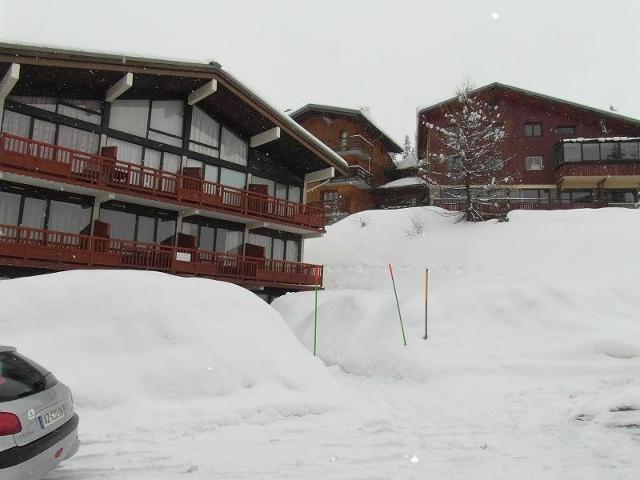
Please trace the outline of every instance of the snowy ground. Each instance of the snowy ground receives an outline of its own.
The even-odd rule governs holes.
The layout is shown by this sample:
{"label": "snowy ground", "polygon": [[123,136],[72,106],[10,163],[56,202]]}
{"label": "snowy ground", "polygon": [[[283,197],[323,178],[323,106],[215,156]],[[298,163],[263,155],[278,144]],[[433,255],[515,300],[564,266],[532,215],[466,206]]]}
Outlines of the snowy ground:
{"label": "snowy ground", "polygon": [[[619,209],[555,212],[515,212],[506,223],[460,224],[434,207],[361,213],[330,227],[326,238],[306,242],[307,260],[326,264],[327,290],[319,293],[318,352],[327,369],[299,345],[311,348],[313,293],[287,295],[273,304],[290,327],[274,311],[236,287],[202,280],[179,280],[159,274],[126,272],[127,279],[109,280],[107,291],[96,290],[97,278],[88,281],[79,273],[12,281],[0,283],[0,343],[12,343],[51,368],[74,389],[82,422],[82,446],[77,456],[47,478],[51,480],[186,478],[406,479],[637,479],[640,471],[640,301],[638,292],[640,212]],[[61,339],[52,348],[43,333],[42,309],[61,322],[68,318],[75,331],[67,343],[72,351],[60,352]],[[408,344],[404,348],[386,264],[395,268]],[[430,339],[423,341],[423,275],[425,266],[430,268]],[[160,289],[161,306],[149,313],[147,300]],[[111,393],[114,374],[124,382],[123,394]],[[126,306],[108,301],[112,289],[127,299]],[[101,329],[96,340],[85,323]],[[78,303],[77,299],[93,293],[92,300]],[[424,232],[416,234],[414,224],[421,224]],[[98,371],[97,381],[85,373]]]}

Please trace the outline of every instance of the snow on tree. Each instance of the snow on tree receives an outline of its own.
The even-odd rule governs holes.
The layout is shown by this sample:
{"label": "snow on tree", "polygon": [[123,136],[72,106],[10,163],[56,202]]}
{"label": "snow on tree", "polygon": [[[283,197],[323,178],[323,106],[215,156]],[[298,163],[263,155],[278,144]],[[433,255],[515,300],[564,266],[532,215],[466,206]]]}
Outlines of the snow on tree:
{"label": "snow on tree", "polygon": [[405,135],[403,145],[403,153],[395,155],[394,160],[397,169],[401,169],[412,168],[417,167],[418,164],[416,150],[411,141],[409,135]]}
{"label": "snow on tree", "polygon": [[[432,153],[430,157],[421,162],[421,173],[426,176],[433,186],[446,186],[449,197],[453,202],[461,202],[464,206],[464,220],[481,220],[481,205],[486,204],[501,195],[500,186],[512,181],[511,176],[506,174],[505,169],[508,159],[502,156],[500,147],[505,135],[504,127],[499,123],[500,115],[497,106],[493,106],[482,100],[473,96],[471,83],[467,81],[456,91],[457,103],[445,116],[448,124],[444,126],[427,125],[435,130],[445,148],[439,153]],[[444,167],[434,171],[430,168],[435,161]],[[440,182],[437,177],[442,177]]]}

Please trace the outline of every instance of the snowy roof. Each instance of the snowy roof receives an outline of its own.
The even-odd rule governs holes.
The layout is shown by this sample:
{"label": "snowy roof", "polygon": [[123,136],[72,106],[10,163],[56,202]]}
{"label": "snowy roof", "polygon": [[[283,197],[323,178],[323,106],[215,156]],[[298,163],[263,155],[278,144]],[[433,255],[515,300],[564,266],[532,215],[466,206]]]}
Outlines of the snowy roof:
{"label": "snowy roof", "polygon": [[22,44],[10,44],[0,42],[0,50],[13,51],[23,55],[34,55],[38,57],[54,57],[69,60],[82,60],[95,59],[122,64],[155,65],[176,71],[187,70],[195,70],[200,72],[215,73],[232,83],[241,90],[245,90],[250,98],[258,103],[267,110],[296,134],[313,145],[325,162],[336,167],[344,173],[348,173],[348,163],[341,157],[284,113],[281,109],[277,108],[263,96],[257,94],[255,89],[249,87],[215,61],[205,62],[174,60],[136,56],[121,52],[101,52],[77,50],[47,46]]}
{"label": "snowy roof", "polygon": [[397,169],[402,170],[402,169],[415,168],[418,166],[418,161],[417,157],[414,152],[403,158],[400,155],[398,159],[394,159],[394,163]]}
{"label": "snowy roof", "polygon": [[639,141],[640,137],[608,137],[588,138],[578,137],[580,138],[563,139],[562,141],[566,143],[572,143],[593,142],[610,142],[633,141]]}
{"label": "snowy roof", "polygon": [[357,118],[364,121],[367,125],[380,139],[383,142],[390,152],[397,153],[402,153],[402,147],[373,120],[370,111],[366,106],[359,109],[355,109],[317,104],[308,104],[300,108],[290,114],[291,118],[298,120],[302,118],[307,114],[316,112],[333,114]]}
{"label": "snowy roof", "polygon": [[[570,101],[547,95],[516,87],[498,82],[494,82],[472,90],[471,94],[477,94],[493,88],[502,89],[553,102],[560,103],[576,108],[589,111],[597,114],[636,124],[640,124],[640,120],[635,118],[625,116],[609,111],[596,108]],[[432,105],[422,107],[418,109],[418,114],[440,107],[458,99],[455,96],[448,99]]]}
{"label": "snowy roof", "polygon": [[392,181],[379,187],[380,188],[390,189],[391,188],[398,188],[419,185],[426,185],[427,183],[425,180],[419,177],[407,177]]}

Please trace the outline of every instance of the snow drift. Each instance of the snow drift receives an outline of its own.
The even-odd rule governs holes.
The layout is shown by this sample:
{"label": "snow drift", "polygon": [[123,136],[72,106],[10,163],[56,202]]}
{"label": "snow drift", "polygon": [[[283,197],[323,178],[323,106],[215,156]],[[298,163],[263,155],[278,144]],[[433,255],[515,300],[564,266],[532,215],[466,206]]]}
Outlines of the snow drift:
{"label": "snow drift", "polygon": [[[466,372],[573,372],[618,370],[637,373],[640,364],[640,297],[637,292],[640,256],[636,254],[640,220],[640,211],[616,209],[533,212],[511,212],[508,222],[456,223],[458,217],[434,207],[385,211],[369,211],[353,215],[329,227],[325,238],[308,241],[306,251],[308,261],[325,264],[326,291],[319,293],[318,353],[327,364],[336,364],[349,373],[420,380]],[[313,317],[311,293],[290,294],[273,303],[306,346],[311,346]],[[409,345],[403,348],[399,321],[387,265],[394,266],[403,317]],[[429,339],[424,342],[424,268],[430,269]]]}
{"label": "snow drift", "polygon": [[93,425],[100,431],[125,429],[181,430],[234,423],[271,421],[280,417],[322,412],[332,405],[327,396],[335,393],[335,384],[319,360],[315,359],[303,348],[277,313],[258,297],[240,287],[227,283],[194,278],[186,279],[153,272],[117,271],[75,271],[0,282],[0,343],[17,346],[18,350],[46,366],[72,388],[79,412],[85,424],[84,433],[94,434]]}

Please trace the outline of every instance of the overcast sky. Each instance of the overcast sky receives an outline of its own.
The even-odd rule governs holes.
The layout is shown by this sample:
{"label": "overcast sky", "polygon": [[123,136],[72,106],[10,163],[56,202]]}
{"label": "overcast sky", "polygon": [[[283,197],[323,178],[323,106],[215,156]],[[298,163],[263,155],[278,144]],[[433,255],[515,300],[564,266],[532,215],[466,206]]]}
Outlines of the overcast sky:
{"label": "overcast sky", "polygon": [[309,102],[351,107],[369,106],[376,121],[400,142],[405,134],[414,135],[416,108],[448,99],[462,79],[469,75],[477,86],[497,81],[605,109],[614,104],[620,113],[640,118],[640,0],[386,0],[244,0],[222,1],[200,0],[0,0],[0,41],[24,43],[202,61],[214,59],[283,110],[297,108]]}

